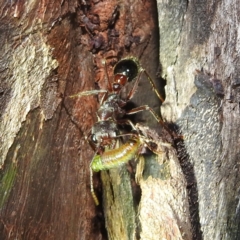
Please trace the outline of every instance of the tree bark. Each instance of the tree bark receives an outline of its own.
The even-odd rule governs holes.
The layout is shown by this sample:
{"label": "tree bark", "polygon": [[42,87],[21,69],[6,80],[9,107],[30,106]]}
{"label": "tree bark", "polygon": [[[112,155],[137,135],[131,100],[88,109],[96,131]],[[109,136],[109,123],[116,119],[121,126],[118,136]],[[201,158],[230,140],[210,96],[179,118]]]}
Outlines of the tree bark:
{"label": "tree bark", "polygon": [[188,184],[188,192],[194,239],[239,239],[239,163],[239,76],[239,19],[235,17],[239,15],[240,8],[237,1],[226,2],[222,1],[158,1],[160,37],[160,56],[163,72],[163,77],[167,79],[166,92],[166,100],[163,105],[162,112],[166,120],[177,125],[184,139],[184,145],[179,146],[180,161]]}
{"label": "tree bark", "polygon": [[63,3],[59,1],[30,1],[5,2],[1,1],[1,41],[3,45],[1,49],[1,161],[2,168],[1,177],[1,239],[102,239],[98,217],[98,213],[95,209],[89,189],[89,157],[92,153],[87,143],[84,139],[84,135],[94,122],[97,103],[93,96],[89,101],[81,100],[72,101],[67,97],[77,91],[94,87],[93,60],[89,52],[78,42],[81,35],[80,26],[75,31],[74,18],[78,5],[77,1],[67,1]]}
{"label": "tree bark", "polygon": [[[66,1],[14,1],[0,3],[1,54],[0,111],[0,163],[2,167],[0,175],[0,239],[239,239],[239,179],[238,175],[239,143],[239,37],[238,2],[204,1],[157,1],[157,7],[155,1],[85,1],[70,0]],[[155,139],[159,149],[158,154],[141,157],[136,169],[134,162],[120,168],[94,175],[94,186],[101,204],[96,208],[90,192],[89,166],[94,153],[85,139],[96,120],[96,112],[99,106],[97,96],[86,96],[79,98],[69,98],[74,94],[95,88],[106,89],[107,85],[102,60],[106,60],[108,75],[112,78],[114,64],[124,57],[135,57],[148,72],[162,92],[165,84],[166,99],[161,108],[161,113],[168,126],[177,132],[180,137],[169,145],[160,145],[167,142],[164,132],[149,112],[138,114],[132,121],[143,123],[142,130]],[[132,101],[135,106],[148,104],[157,112],[160,104],[146,77],[142,76],[138,90]],[[134,179],[135,171],[137,176],[137,185]],[[156,77],[160,71],[162,78]],[[145,166],[140,165],[144,159]],[[159,58],[161,67],[159,71]]]}

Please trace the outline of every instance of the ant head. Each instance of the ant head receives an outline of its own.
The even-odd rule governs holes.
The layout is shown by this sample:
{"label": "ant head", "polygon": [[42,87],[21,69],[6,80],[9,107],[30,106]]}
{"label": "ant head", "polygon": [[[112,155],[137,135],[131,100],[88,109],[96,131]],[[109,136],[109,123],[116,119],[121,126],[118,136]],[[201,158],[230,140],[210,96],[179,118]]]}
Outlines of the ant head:
{"label": "ant head", "polygon": [[100,121],[94,124],[92,128],[90,138],[90,142],[98,148],[100,146],[105,146],[103,147],[110,145],[114,140],[118,134],[117,124],[113,121],[109,120],[103,120],[105,121]]}
{"label": "ant head", "polygon": [[128,81],[128,77],[122,74],[118,73],[114,75],[113,90],[114,92],[118,93],[127,82]]}

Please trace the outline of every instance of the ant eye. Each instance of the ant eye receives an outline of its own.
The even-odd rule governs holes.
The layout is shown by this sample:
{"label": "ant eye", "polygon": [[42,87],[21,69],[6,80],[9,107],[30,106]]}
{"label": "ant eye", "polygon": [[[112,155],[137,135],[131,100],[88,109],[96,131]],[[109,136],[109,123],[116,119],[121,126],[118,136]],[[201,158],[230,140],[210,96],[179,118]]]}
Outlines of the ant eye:
{"label": "ant eye", "polygon": [[93,134],[91,136],[91,141],[96,144],[97,142],[96,136],[97,135]]}
{"label": "ant eye", "polygon": [[122,59],[124,60],[121,60],[115,65],[114,70],[114,75],[123,75],[127,77],[128,79],[128,81],[132,81],[138,74],[139,70],[139,65],[137,61],[133,59]]}

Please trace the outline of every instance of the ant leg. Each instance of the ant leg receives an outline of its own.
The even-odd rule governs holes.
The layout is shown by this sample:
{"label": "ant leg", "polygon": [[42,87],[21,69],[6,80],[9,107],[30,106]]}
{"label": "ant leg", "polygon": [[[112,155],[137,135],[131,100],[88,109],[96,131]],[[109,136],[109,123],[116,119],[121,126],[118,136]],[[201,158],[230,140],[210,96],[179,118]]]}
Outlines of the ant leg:
{"label": "ant leg", "polygon": [[91,90],[80,92],[76,94],[69,96],[69,98],[72,98],[85,96],[96,95],[100,93],[104,93],[100,101],[100,105],[102,105],[102,103],[106,100],[108,95],[108,91],[103,89],[99,89],[101,90]]}
{"label": "ant leg", "polygon": [[158,91],[156,86],[154,82],[148,73],[145,69],[140,70],[143,71],[147,77],[150,83],[151,84],[154,91],[162,103],[163,101],[164,103],[164,99]]}
{"label": "ant leg", "polygon": [[106,99],[107,99],[108,95],[109,92],[113,92],[112,86],[111,84],[107,70],[106,61],[104,60],[106,59],[102,60],[102,64],[104,65],[104,72],[107,79],[108,91],[107,89],[104,95],[103,95],[100,101],[100,105],[102,105]]}
{"label": "ant leg", "polygon": [[100,107],[102,105],[107,98],[108,96],[108,91],[106,91],[103,95],[100,101]]}
{"label": "ant leg", "polygon": [[133,130],[137,131],[136,127],[134,127],[136,126],[132,123],[133,122],[128,119],[121,119],[117,120],[117,123],[123,125],[127,125],[131,126]]}
{"label": "ant leg", "polygon": [[172,137],[174,135],[171,130],[167,127],[163,120],[158,116],[152,108],[147,105],[145,105],[138,107],[134,108],[131,110],[125,113],[128,115],[131,115],[139,112],[144,111],[146,110],[150,112],[157,121],[158,122],[166,129],[164,130],[167,130]]}
{"label": "ant leg", "polygon": [[107,79],[108,86],[108,90],[109,92],[113,92],[112,85],[110,81],[109,76],[107,71],[106,60],[104,60],[106,59],[102,60],[102,64],[104,65],[104,72]]}
{"label": "ant leg", "polygon": [[141,77],[143,73],[144,73],[152,86],[152,87],[158,98],[159,98],[161,102],[164,102],[164,99],[158,91],[156,85],[148,73],[145,69],[141,69],[141,70],[136,81],[135,82],[133,87],[129,93],[126,100],[128,101],[129,100],[133,97],[136,91]]}
{"label": "ant leg", "polygon": [[100,90],[91,90],[80,92],[76,94],[69,96],[69,98],[81,97],[83,96],[96,95],[100,93],[104,93],[106,94],[109,92],[106,90],[102,90],[102,89]]}
{"label": "ant leg", "polygon": [[157,121],[162,125],[164,125],[165,124],[162,119],[158,116],[152,108],[147,105],[142,105],[142,106],[134,108],[131,110],[125,113],[128,115],[131,115],[136,113],[141,112],[146,110],[150,112]]}
{"label": "ant leg", "polygon": [[131,90],[130,90],[126,99],[126,101],[129,101],[134,95],[137,89],[140,79],[141,76],[143,71],[141,71],[138,76],[138,77],[133,86]]}

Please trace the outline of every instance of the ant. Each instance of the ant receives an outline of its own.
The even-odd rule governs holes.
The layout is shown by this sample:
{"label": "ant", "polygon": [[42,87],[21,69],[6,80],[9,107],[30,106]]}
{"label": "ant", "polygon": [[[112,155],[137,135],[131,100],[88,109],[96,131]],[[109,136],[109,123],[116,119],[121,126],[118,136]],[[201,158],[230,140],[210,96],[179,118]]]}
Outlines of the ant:
{"label": "ant", "polygon": [[[134,128],[131,121],[123,118],[126,115],[131,115],[146,110],[150,111],[156,120],[165,128],[170,131],[166,126],[163,121],[154,111],[154,110],[147,105],[145,105],[131,109],[130,111],[126,111],[124,108],[126,105],[132,98],[137,89],[142,74],[145,73],[155,92],[161,101],[162,103],[164,100],[157,90],[156,86],[145,69],[141,68],[136,58],[131,57],[120,60],[115,66],[114,69],[114,76],[113,83],[111,83],[107,73],[105,62],[104,61],[105,71],[105,75],[107,76],[108,90],[95,90],[85,91],[71,96],[71,98],[84,96],[91,95],[96,95],[103,92],[103,96],[100,102],[100,107],[97,112],[97,121],[92,127],[90,135],[90,144],[93,148],[96,153],[102,153],[106,146],[114,149],[114,143],[113,139],[117,138],[119,134],[119,129],[118,125],[121,124],[121,125],[125,124],[129,125]],[[137,78],[132,88],[124,100],[121,96],[121,92],[126,84],[136,78]]]}
{"label": "ant", "polygon": [[[93,189],[92,176],[93,175],[92,171],[98,171],[113,168],[122,164],[137,156],[145,145],[154,152],[149,145],[147,139],[143,137],[130,120],[123,118],[127,115],[135,114],[142,111],[148,110],[159,123],[171,134],[171,132],[160,117],[155,113],[153,109],[146,105],[139,106],[127,111],[124,108],[129,101],[131,100],[135,93],[142,75],[144,73],[148,79],[160,101],[163,102],[164,100],[158,91],[155,84],[145,69],[141,68],[137,59],[133,57],[129,57],[118,61],[113,70],[114,76],[112,82],[110,80],[108,75],[105,61],[103,62],[104,66],[105,75],[107,79],[107,90],[94,90],[86,91],[70,96],[71,98],[75,97],[91,95],[96,95],[100,93],[104,93],[100,102],[100,106],[97,112],[97,122],[91,127],[91,133],[88,134],[87,139],[91,138],[89,142],[95,152],[95,155],[90,164],[91,190],[96,205],[99,204]],[[130,82],[135,79],[136,79],[131,89],[125,98],[121,97],[122,91],[128,82]],[[130,125],[134,133],[133,132],[120,135],[120,130],[119,125]],[[116,142],[121,136],[132,135],[123,145],[116,149]]]}

